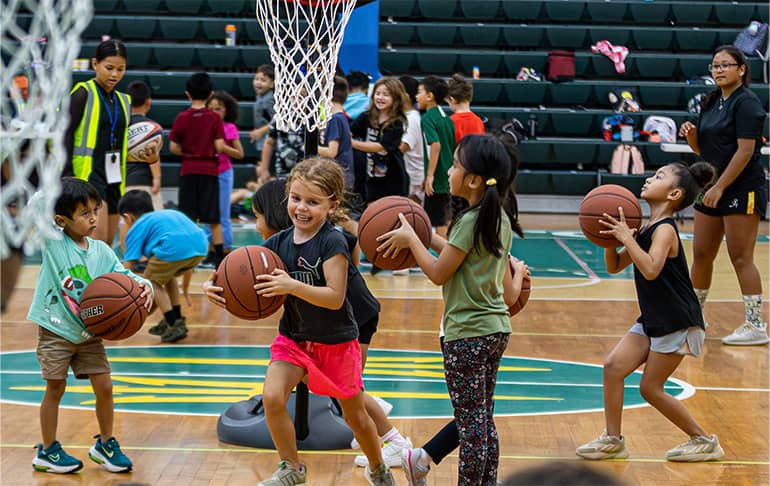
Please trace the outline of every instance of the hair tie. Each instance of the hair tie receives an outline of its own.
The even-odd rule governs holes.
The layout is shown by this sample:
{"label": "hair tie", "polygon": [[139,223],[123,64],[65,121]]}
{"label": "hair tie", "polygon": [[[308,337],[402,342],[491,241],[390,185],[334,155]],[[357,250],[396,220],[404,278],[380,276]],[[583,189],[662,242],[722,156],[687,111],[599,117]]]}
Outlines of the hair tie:
{"label": "hair tie", "polygon": [[486,186],[493,186],[497,184],[497,182],[495,178],[490,178],[485,181]]}

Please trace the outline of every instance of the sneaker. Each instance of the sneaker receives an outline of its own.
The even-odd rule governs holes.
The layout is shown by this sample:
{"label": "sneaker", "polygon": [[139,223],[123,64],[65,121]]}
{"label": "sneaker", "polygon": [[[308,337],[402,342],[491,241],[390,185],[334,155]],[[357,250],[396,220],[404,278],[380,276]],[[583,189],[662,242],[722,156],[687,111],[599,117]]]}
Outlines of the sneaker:
{"label": "sneaker", "polygon": [[742,345],[746,346],[751,345],[762,345],[767,344],[770,340],[767,333],[766,327],[760,328],[746,322],[738,328],[732,333],[721,340],[724,345]]}
{"label": "sneaker", "polygon": [[288,461],[281,461],[278,466],[278,468],[270,479],[265,480],[258,483],[257,486],[306,486],[306,470],[303,465],[299,471]]}
{"label": "sneaker", "polygon": [[371,486],[397,486],[394,478],[389,468],[385,464],[381,464],[375,471],[371,471],[367,465],[365,472],[365,477]]}
{"label": "sneaker", "polygon": [[52,445],[47,449],[43,449],[43,444],[37,444],[37,453],[32,462],[33,468],[38,471],[56,473],[70,473],[78,471],[83,467],[83,462],[71,456],[64,451],[61,445],[58,441],[54,441]]}
{"label": "sneaker", "polygon": [[[385,443],[381,450],[384,463],[390,468],[397,467],[401,467],[401,450],[412,448],[412,442],[408,437],[402,440],[389,441]],[[359,467],[369,467],[368,458],[364,455],[357,455],[354,460],[354,464]]]}
{"label": "sneaker", "polygon": [[408,276],[410,272],[409,268],[405,268],[407,269],[396,270],[392,270],[392,275],[404,276]]}
{"label": "sneaker", "polygon": [[165,318],[162,318],[156,325],[149,328],[148,332],[153,335],[162,336],[168,329],[169,325]]}
{"label": "sneaker", "polygon": [[588,443],[581,446],[576,449],[576,455],[586,459],[597,460],[616,458],[627,458],[629,455],[623,436],[618,437],[608,436],[605,430],[598,438]]}
{"label": "sneaker", "polygon": [[384,412],[385,416],[389,416],[393,408],[393,405],[385,400],[376,396],[372,395],[370,395],[381,409]]}
{"label": "sneaker", "polygon": [[684,462],[697,462],[715,460],[724,457],[724,452],[720,445],[716,435],[709,436],[696,436],[672,449],[666,452],[666,458],[669,461]]}
{"label": "sneaker", "polygon": [[166,331],[161,337],[161,342],[176,342],[186,337],[188,332],[185,321],[182,319],[177,319]]}
{"label": "sneaker", "polygon": [[427,475],[430,469],[430,466],[422,466],[418,463],[424,453],[426,454],[422,448],[411,449],[411,448],[402,450],[401,455],[401,462],[404,473],[410,486],[427,486]]}
{"label": "sneaker", "polygon": [[121,451],[119,443],[114,437],[110,437],[106,442],[102,442],[101,435],[94,436],[97,440],[95,444],[89,451],[89,458],[111,472],[119,472],[130,471],[132,468],[132,463],[128,457]]}

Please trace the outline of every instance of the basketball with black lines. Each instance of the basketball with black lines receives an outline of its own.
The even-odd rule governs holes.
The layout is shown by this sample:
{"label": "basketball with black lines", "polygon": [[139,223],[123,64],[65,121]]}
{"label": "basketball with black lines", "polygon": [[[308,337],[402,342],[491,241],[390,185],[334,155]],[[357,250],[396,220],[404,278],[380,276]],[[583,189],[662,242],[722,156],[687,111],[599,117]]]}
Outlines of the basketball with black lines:
{"label": "basketball with black lines", "polygon": [[427,248],[430,244],[432,232],[430,219],[426,211],[417,203],[405,197],[399,196],[388,196],[372,202],[363,213],[359,221],[358,232],[359,244],[368,261],[378,268],[389,270],[397,270],[406,269],[416,265],[416,261],[409,249],[402,249],[395,258],[383,257],[381,253],[377,251],[377,247],[383,243],[376,239],[384,234],[400,227],[399,213],[403,213],[407,221],[414,229],[423,245]]}
{"label": "basketball with black lines", "polygon": [[580,206],[579,213],[579,226],[588,240],[601,247],[608,248],[615,248],[622,245],[613,235],[599,233],[607,228],[600,221],[605,213],[620,221],[618,208],[622,207],[627,225],[632,229],[637,229],[641,226],[642,216],[642,210],[639,202],[635,194],[623,186],[612,184],[607,184],[596,187],[585,196]]}
{"label": "basketball with black lines", "polygon": [[[516,302],[515,302],[508,308],[509,316],[512,317],[518,314],[526,305],[530,297],[531,291],[531,278],[524,274],[520,294]],[[515,269],[513,263],[513,255],[508,255],[508,263],[512,278],[515,273]]]}
{"label": "basketball with black lines", "polygon": [[120,340],[128,338],[135,334],[142,326],[148,316],[148,312],[145,306],[145,297],[141,296],[143,290],[134,279],[125,274],[119,273],[108,273],[98,277],[88,284],[80,301],[80,318],[94,336],[107,340]]}
{"label": "basketball with black lines", "polygon": [[238,248],[229,253],[218,267],[215,285],[224,289],[222,295],[226,301],[226,309],[234,316],[249,320],[263,319],[273,314],[282,307],[286,299],[286,295],[271,297],[259,296],[253,286],[258,283],[256,276],[264,274],[270,274],[276,269],[286,270],[284,263],[276,253],[266,247],[253,245]]}

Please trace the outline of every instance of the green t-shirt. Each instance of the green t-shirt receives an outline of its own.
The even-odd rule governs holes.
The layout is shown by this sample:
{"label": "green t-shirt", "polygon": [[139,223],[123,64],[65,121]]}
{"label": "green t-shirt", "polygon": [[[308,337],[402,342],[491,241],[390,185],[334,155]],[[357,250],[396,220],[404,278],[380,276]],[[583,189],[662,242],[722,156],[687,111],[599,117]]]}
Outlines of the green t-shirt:
{"label": "green t-shirt", "polygon": [[439,142],[441,146],[438,162],[434,174],[433,188],[435,193],[444,194],[449,192],[448,177],[447,173],[452,164],[453,156],[456,144],[454,123],[450,117],[446,115],[440,106],[435,106],[426,111],[421,118],[421,125],[424,142],[424,168],[426,176],[429,165],[430,143]]}
{"label": "green t-shirt", "polygon": [[112,249],[101,241],[88,238],[88,249],[80,248],[71,238],[63,234],[61,240],[46,240],[42,258],[42,262],[37,278],[33,300],[27,319],[76,344],[81,343],[93,337],[79,317],[79,303],[86,286],[95,278],[107,273],[116,272],[126,274],[138,282],[143,282],[150,287],[150,282],[125,269]]}
{"label": "green t-shirt", "polygon": [[[510,333],[511,329],[508,312],[503,297],[503,281],[508,252],[504,250],[498,259],[489,253],[481,241],[478,253],[473,249],[474,227],[479,213],[477,209],[467,212],[455,222],[447,243],[466,253],[466,257],[455,273],[442,287],[444,306],[443,324],[446,341],[485,336],[499,332]],[[509,218],[503,213],[500,235],[500,239],[505,249],[510,249],[512,242],[512,231]]]}

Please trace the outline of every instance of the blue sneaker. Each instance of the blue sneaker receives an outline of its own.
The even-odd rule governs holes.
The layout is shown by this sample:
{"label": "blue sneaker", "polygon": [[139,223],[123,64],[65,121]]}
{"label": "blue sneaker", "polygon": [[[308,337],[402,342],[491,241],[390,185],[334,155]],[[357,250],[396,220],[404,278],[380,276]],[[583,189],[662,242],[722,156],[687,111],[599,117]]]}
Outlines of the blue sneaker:
{"label": "blue sneaker", "polygon": [[132,463],[128,457],[121,451],[119,443],[114,437],[110,437],[106,442],[102,442],[101,435],[94,436],[97,440],[94,446],[90,449],[89,454],[90,459],[99,464],[110,472],[122,472],[132,470]]}
{"label": "blue sneaker", "polygon": [[47,449],[43,449],[43,444],[37,444],[37,454],[32,463],[34,469],[41,472],[62,473],[70,473],[78,471],[83,467],[83,462],[67,454],[63,449],[61,445],[57,440]]}

